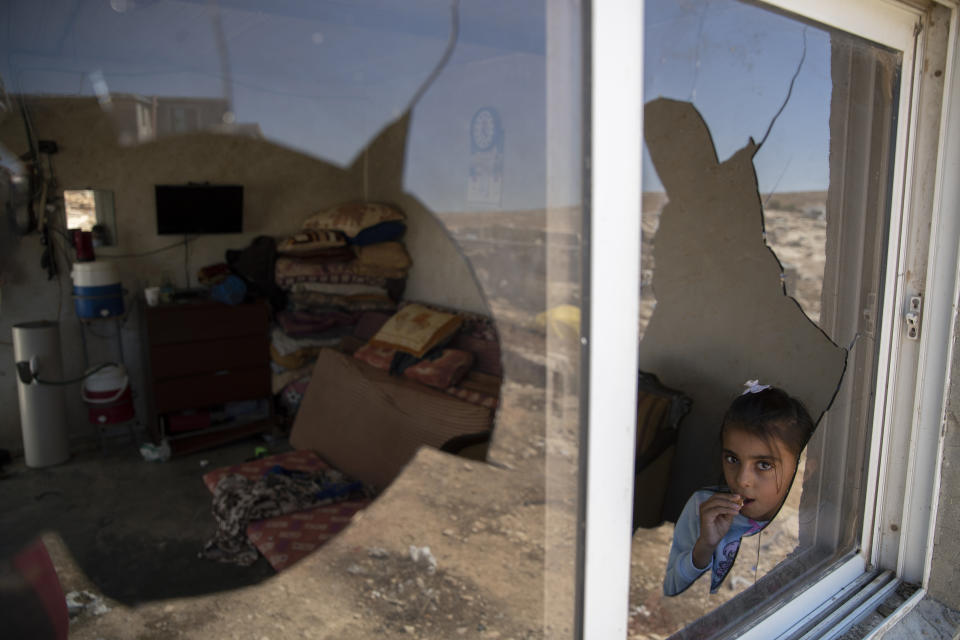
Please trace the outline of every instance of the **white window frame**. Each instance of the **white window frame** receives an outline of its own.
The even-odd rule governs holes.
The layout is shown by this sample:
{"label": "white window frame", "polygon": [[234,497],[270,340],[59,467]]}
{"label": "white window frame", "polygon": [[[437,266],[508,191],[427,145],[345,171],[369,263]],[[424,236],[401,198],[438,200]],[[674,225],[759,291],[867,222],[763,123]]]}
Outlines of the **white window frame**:
{"label": "white window frame", "polygon": [[[640,234],[640,174],[643,48],[642,0],[594,0],[588,11],[590,41],[587,45],[590,73],[590,291],[587,327],[588,365],[584,544],[582,638],[601,640],[626,637],[630,558],[630,520],[633,480],[636,350],[624,346],[637,344],[636,310],[623,291],[639,290]],[[942,443],[942,424],[950,359],[954,306],[960,287],[958,263],[960,184],[946,178],[960,173],[960,66],[957,62],[957,3],[937,0],[951,11],[944,93],[939,122],[923,121],[922,128],[941,127],[936,151],[916,148],[918,118],[915,111],[897,133],[891,239],[921,222],[909,208],[918,171],[936,171],[927,253],[921,341],[902,349],[903,311],[911,292],[899,270],[911,248],[906,240],[889,242],[879,380],[896,378],[879,386],[872,434],[889,434],[889,425],[910,425],[908,450],[902,455],[891,455],[889,437],[872,438],[861,550],[797,594],[790,602],[757,623],[741,637],[770,639],[784,635],[828,604],[830,599],[875,564],[896,570],[898,576],[925,584],[929,575]],[[905,52],[900,113],[907,113],[907,100],[915,104],[923,89],[920,69],[915,72],[908,92],[908,74],[912,73],[913,28],[925,13],[913,4],[891,0],[765,0],[769,4]],[[893,556],[881,552],[886,523],[879,514],[897,512],[908,525],[898,535]]]}

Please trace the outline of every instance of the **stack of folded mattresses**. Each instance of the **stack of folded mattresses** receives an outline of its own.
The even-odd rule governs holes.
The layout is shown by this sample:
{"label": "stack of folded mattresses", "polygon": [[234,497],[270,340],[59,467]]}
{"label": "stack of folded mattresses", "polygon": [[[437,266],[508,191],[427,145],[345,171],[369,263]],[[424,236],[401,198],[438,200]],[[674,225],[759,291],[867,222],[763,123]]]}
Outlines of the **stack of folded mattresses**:
{"label": "stack of folded mattresses", "polygon": [[275,272],[276,284],[287,292],[287,308],[277,313],[271,343],[274,377],[274,392],[281,394],[281,403],[290,415],[294,414],[308,382],[312,365],[321,347],[337,347],[345,336],[351,335],[362,313],[369,311],[393,312],[404,289],[411,260],[400,239],[405,231],[405,216],[396,208],[385,204],[360,202],[341,205],[310,216],[299,231],[279,243]]}

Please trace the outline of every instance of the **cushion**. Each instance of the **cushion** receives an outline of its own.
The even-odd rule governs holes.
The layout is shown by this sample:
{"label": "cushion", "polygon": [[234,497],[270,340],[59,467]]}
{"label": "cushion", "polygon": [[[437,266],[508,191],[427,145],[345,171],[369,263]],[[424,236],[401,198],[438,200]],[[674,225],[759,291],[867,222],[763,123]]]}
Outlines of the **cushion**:
{"label": "cushion", "polygon": [[354,237],[347,239],[351,244],[357,246],[364,246],[393,241],[399,239],[405,231],[406,227],[405,223],[398,221],[386,221],[361,231]]}
{"label": "cushion", "polygon": [[459,328],[462,322],[462,318],[454,314],[437,311],[418,304],[408,304],[390,318],[371,340],[370,345],[387,348],[393,348],[420,358],[432,349],[448,340]]}
{"label": "cushion", "polygon": [[371,499],[365,498],[325,505],[302,511],[251,522],[246,529],[247,536],[257,549],[278,572],[302,559],[327,542],[348,525],[356,513],[362,510],[370,504]]}
{"label": "cushion", "polygon": [[277,247],[278,254],[306,257],[317,255],[317,256],[338,257],[342,260],[348,260],[352,258],[352,251],[346,247],[347,241],[345,234],[339,231],[328,230],[304,229],[282,240]]}
{"label": "cushion", "polygon": [[405,369],[402,375],[435,388],[444,389],[458,383],[469,370],[473,363],[475,357],[469,352],[453,349],[443,349],[435,359],[425,359]]}
{"label": "cushion", "polygon": [[365,344],[353,352],[353,357],[363,361],[372,366],[382,370],[389,370],[392,362],[396,353],[396,349],[373,346],[369,344]]}
{"label": "cushion", "polygon": [[383,242],[381,243],[358,247],[356,249],[356,264],[360,269],[371,267],[394,269],[407,269],[411,266],[412,261],[404,246],[399,242]]}
{"label": "cushion", "polygon": [[293,294],[297,294],[306,292],[340,296],[367,295],[381,295],[390,297],[388,288],[383,286],[377,286],[365,284],[336,284],[305,281],[307,282],[296,282],[289,285],[288,289]]}
{"label": "cushion", "polygon": [[[476,313],[442,307],[437,305],[417,303],[437,311],[455,314],[464,321],[447,346],[472,353],[475,358],[473,369],[500,378],[502,374],[501,355],[498,335],[493,321],[490,317]],[[413,304],[409,302],[400,304],[402,309],[405,304]]]}
{"label": "cushion", "polygon": [[391,206],[384,204],[360,202],[354,202],[336,206],[328,210],[314,214],[304,221],[302,227],[306,230],[331,230],[340,231],[350,238],[353,238],[366,229],[388,221],[402,221],[406,218],[399,210]]}
{"label": "cushion", "polygon": [[377,311],[384,311],[389,312],[387,317],[395,311],[397,305],[386,293],[374,294],[340,295],[311,291],[290,292],[288,299],[290,307],[295,310],[301,309],[326,310],[336,309],[354,312]]}
{"label": "cushion", "polygon": [[314,336],[333,337],[345,335],[353,330],[345,328],[355,323],[356,315],[340,311],[335,311],[319,314],[315,314],[299,311],[282,311],[276,314],[277,322],[286,334],[293,337],[304,336]]}

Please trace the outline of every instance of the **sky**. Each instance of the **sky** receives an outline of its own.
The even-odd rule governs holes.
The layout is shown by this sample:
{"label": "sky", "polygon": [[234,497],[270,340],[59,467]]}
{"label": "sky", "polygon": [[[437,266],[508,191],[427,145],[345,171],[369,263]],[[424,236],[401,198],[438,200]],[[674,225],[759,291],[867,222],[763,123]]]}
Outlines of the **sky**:
{"label": "sky", "polygon": [[[507,210],[543,207],[549,183],[554,204],[577,204],[582,191],[577,166],[580,120],[557,124],[558,118],[579,118],[580,79],[576,64],[565,64],[563,46],[576,46],[576,25],[564,32],[555,3],[514,0],[461,0],[452,54],[438,76],[428,83],[453,34],[451,3],[446,0],[410,0],[402,4],[386,0],[272,0],[268,5],[252,0],[219,0],[219,14],[204,0],[81,0],[38,3],[31,0],[8,0],[0,9],[0,75],[8,92],[90,96],[101,90],[150,96],[228,97],[238,123],[255,123],[270,141],[345,167],[383,126],[402,113],[421,89],[426,89],[414,110],[405,171],[406,187],[439,213],[484,208],[467,199],[467,181],[477,158],[470,144],[470,119],[481,107],[494,107],[502,121],[502,196],[486,207]],[[759,141],[783,101],[806,44],[806,54],[791,97],[755,161],[761,192],[826,189],[830,90],[830,37],[826,31],[736,0],[646,0],[644,93],[647,100],[662,96],[692,101],[707,121],[722,161],[752,137]],[[642,180],[645,191],[662,189],[647,159]],[[548,159],[548,149],[571,157]]]}
{"label": "sky", "polygon": [[[665,97],[693,102],[709,126],[721,162],[753,138],[758,143],[787,96],[793,74],[800,67],[790,98],[754,161],[761,192],[819,190],[827,189],[828,176],[829,111],[831,90],[830,63],[830,37],[827,32],[753,5],[730,1],[694,2],[683,0],[665,0],[646,3],[644,100]],[[655,174],[645,153],[644,174],[645,190],[656,190]]]}

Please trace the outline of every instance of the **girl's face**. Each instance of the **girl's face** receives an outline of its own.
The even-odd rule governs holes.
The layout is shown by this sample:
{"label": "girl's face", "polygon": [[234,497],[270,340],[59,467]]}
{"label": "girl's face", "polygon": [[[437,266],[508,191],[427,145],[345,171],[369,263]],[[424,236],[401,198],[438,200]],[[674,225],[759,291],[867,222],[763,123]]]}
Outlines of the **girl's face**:
{"label": "girl's face", "polygon": [[769,520],[774,516],[789,491],[796,468],[796,458],[778,438],[772,438],[768,441],[737,428],[724,429],[722,440],[722,463],[725,480],[732,492],[740,495],[744,502],[740,513],[754,520]]}

